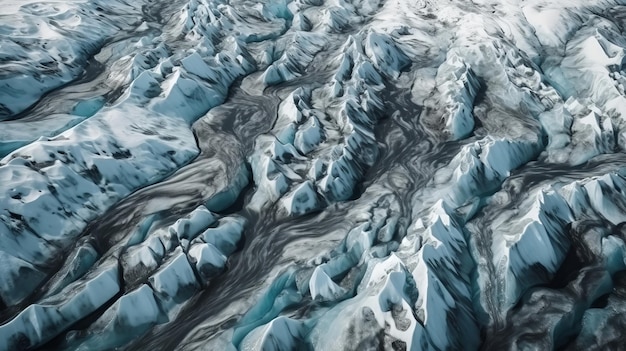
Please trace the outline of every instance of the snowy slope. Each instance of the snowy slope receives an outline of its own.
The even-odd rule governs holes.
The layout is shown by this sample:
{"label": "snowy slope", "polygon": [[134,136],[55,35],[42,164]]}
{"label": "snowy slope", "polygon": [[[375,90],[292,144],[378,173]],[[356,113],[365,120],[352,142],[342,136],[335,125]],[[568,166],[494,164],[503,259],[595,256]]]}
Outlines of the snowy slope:
{"label": "snowy slope", "polygon": [[539,0],[476,1],[396,0],[233,0],[116,1],[80,0],[34,2],[5,1],[0,24],[0,349],[157,350],[335,350],[620,349],[623,337],[626,258],[626,94],[626,2],[618,0],[569,1]]}

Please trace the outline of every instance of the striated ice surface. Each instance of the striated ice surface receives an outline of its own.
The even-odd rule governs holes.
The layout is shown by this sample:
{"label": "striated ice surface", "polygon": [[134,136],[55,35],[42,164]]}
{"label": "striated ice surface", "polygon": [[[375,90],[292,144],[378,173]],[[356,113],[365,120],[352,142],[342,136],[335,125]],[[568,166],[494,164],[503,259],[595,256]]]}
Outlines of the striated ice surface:
{"label": "striated ice surface", "polygon": [[118,279],[118,268],[113,264],[98,270],[85,277],[83,281],[70,285],[58,293],[26,308],[12,320],[0,327],[0,333],[2,342],[1,349],[12,350],[25,347],[30,348],[36,347],[55,337],[59,333],[102,307],[120,291],[120,283]]}
{"label": "striated ice surface", "polygon": [[511,0],[506,2],[417,0],[233,0],[113,1],[89,0],[4,1],[0,22],[0,350],[478,350],[623,349],[626,306],[626,106],[626,2],[619,0]]}

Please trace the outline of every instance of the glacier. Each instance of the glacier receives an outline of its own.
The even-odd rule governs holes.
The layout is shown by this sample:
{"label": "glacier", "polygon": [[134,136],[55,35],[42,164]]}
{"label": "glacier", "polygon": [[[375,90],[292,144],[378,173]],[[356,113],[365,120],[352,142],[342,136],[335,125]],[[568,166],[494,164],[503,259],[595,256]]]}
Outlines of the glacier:
{"label": "glacier", "polygon": [[0,14],[0,200],[0,351],[37,350],[620,350],[624,344],[626,269],[626,0],[509,0],[505,1],[375,0],[138,0],[7,0]]}

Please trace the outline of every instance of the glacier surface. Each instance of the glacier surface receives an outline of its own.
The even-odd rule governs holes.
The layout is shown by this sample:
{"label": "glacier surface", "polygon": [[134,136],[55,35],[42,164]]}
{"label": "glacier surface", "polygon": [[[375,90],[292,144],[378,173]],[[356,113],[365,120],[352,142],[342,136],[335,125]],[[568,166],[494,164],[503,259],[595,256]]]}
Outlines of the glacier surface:
{"label": "glacier surface", "polygon": [[626,2],[621,0],[509,0],[505,1],[415,0],[139,0],[7,0],[0,19],[0,350],[481,350],[623,349],[626,313]]}

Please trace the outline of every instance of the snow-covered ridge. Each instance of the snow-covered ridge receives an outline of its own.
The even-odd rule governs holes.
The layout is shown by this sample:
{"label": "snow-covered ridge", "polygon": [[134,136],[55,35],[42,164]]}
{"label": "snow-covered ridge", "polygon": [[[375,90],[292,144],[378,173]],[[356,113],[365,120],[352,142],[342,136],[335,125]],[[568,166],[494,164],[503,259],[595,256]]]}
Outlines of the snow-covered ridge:
{"label": "snow-covered ridge", "polygon": [[142,21],[142,6],[146,6],[146,2],[132,3],[121,1],[74,1],[65,3],[55,2],[36,2],[26,3],[13,13],[2,15],[1,20],[3,24],[0,34],[0,43],[2,47],[0,85],[0,119],[7,119],[21,112],[37,101],[43,94],[80,76],[90,57],[96,54],[105,41],[119,31],[126,32],[138,27]]}
{"label": "snow-covered ridge", "polygon": [[403,349],[407,350],[609,348],[620,338],[617,326],[624,324],[626,185],[623,156],[626,139],[624,97],[626,44],[623,1],[513,0],[499,3],[451,1],[306,0],[252,1],[187,0],[139,2],[84,0],[38,3],[28,1],[21,7],[10,1],[10,15],[0,15],[0,140],[0,319],[0,351],[28,348],[167,350]]}
{"label": "snow-covered ridge", "polygon": [[[260,199],[268,199],[272,202],[282,198],[281,203],[289,214],[302,214],[323,208],[329,202],[347,200],[353,193],[356,185],[368,168],[375,162],[378,153],[374,132],[378,120],[384,116],[384,103],[381,97],[385,79],[395,79],[410,63],[405,54],[397,48],[390,37],[382,33],[370,32],[365,36],[349,37],[343,47],[343,54],[330,64],[334,72],[332,83],[315,90],[297,88],[281,104],[272,136],[260,138],[257,144],[258,151],[251,159],[255,182],[260,189],[252,201],[256,208],[263,206]],[[263,78],[267,84],[267,72],[272,72],[281,64],[282,57],[265,71]],[[309,57],[298,60],[306,65],[310,64]],[[307,41],[300,40],[298,45],[310,46]],[[386,44],[394,49],[388,52],[383,49]],[[297,67],[291,70],[298,76]]]}
{"label": "snow-covered ridge", "polygon": [[[49,268],[77,240],[88,223],[102,214],[117,201],[139,188],[159,181],[196,157],[199,151],[189,125],[211,108],[223,102],[233,81],[251,69],[252,62],[235,40],[226,40],[219,53],[208,53],[202,40],[190,41],[190,53],[180,56],[168,57],[168,51],[162,44],[153,52],[136,56],[128,74],[132,82],[127,92],[111,107],[105,108],[76,126],[54,137],[44,137],[7,155],[0,163],[0,173],[4,174],[0,236],[4,278],[0,291],[1,302],[6,306],[18,305],[51,276]],[[4,350],[25,342],[21,336],[37,318],[47,318],[50,324],[45,334],[25,335],[30,346],[40,345],[91,312],[75,309],[85,303],[64,292],[69,283],[77,285],[72,291],[83,289],[96,310],[119,292],[119,288],[96,302],[89,294],[100,285],[92,278],[79,279],[87,271],[100,269],[101,263],[91,268],[98,256],[94,251],[68,262],[79,264],[79,272],[68,273],[51,286],[67,305],[68,313],[44,307],[50,305],[43,299],[30,313],[26,310],[10,323],[0,327],[6,335]],[[223,238],[217,234],[207,236],[207,242],[190,251],[190,261],[203,277],[207,278],[220,270],[238,239],[230,234]],[[121,259],[127,286],[141,277],[130,275],[133,265],[139,265],[144,275],[150,263],[159,263],[171,249],[150,239],[145,247],[135,247],[129,251],[145,257],[138,260],[134,254]],[[185,237],[180,232],[182,242],[191,240],[198,232]],[[92,38],[82,38],[92,45],[100,45]],[[233,187],[241,189],[245,183]],[[163,294],[157,289],[155,295]]]}
{"label": "snow-covered ridge", "polygon": [[[75,275],[59,281],[57,292],[28,307],[10,322],[0,327],[4,342],[0,347],[9,350],[24,342],[24,336],[31,347],[41,345],[68,327],[104,305],[124,288],[129,290],[113,304],[90,328],[85,334],[67,341],[79,349],[106,349],[121,345],[146,328],[172,320],[189,297],[223,269],[227,258],[235,249],[242,236],[245,220],[238,217],[226,217],[219,219],[204,206],[200,207],[168,227],[163,228],[154,223],[147,222],[150,229],[138,229],[147,232],[139,242],[128,242],[122,246],[125,251],[117,261],[116,256],[104,257],[86,276]],[[68,264],[96,264],[94,260],[88,262],[83,256]],[[130,289],[147,277],[149,284],[140,284],[134,291]],[[42,328],[42,332],[23,333],[34,329]]]}
{"label": "snow-covered ridge", "polygon": [[[4,303],[10,305],[18,303],[32,292],[46,277],[44,267],[49,264],[64,250],[75,241],[89,221],[100,215],[115,202],[139,187],[155,182],[190,160],[198,153],[190,130],[178,120],[158,114],[148,115],[142,110],[128,104],[104,112],[58,136],[33,143],[5,157],[0,168],[3,189],[0,239],[3,243],[2,254],[6,262],[1,296]],[[17,267],[33,275],[28,279]]]}
{"label": "snow-covered ridge", "polygon": [[[90,221],[103,213],[108,207],[134,190],[160,180],[191,160],[199,153],[189,125],[211,108],[223,102],[233,81],[250,69],[252,63],[243,57],[244,53],[236,41],[227,42],[220,53],[206,55],[204,41],[197,39],[190,53],[181,57],[166,58],[167,52],[162,46],[157,48],[149,64],[132,66],[130,76],[134,78],[127,93],[114,106],[107,108],[60,135],[50,138],[43,138],[8,155],[1,162],[0,167],[5,174],[2,224],[3,256],[15,265],[5,265],[7,279],[0,295],[5,304],[13,305],[29,295],[47,276],[42,270],[59,252],[63,252],[77,237]],[[26,270],[32,278],[20,278],[16,267]],[[137,73],[142,68],[148,69]]]}
{"label": "snow-covered ridge", "polygon": [[[563,86],[551,87],[536,62],[536,51],[521,55],[508,41],[490,40],[493,23],[483,18],[476,19],[450,10],[464,24],[469,24],[470,30],[461,34],[448,55],[448,60],[438,68],[433,92],[426,102],[433,108],[422,117],[446,119],[445,127],[454,139],[463,139],[475,130],[472,112],[479,89],[484,83],[486,96],[479,103],[480,134],[496,132],[497,137],[489,136],[464,146],[448,165],[434,172],[429,188],[416,193],[413,211],[415,221],[398,248],[398,257],[393,254],[384,262],[393,262],[399,270],[387,269],[384,275],[401,293],[392,298],[393,311],[377,303],[389,298],[386,290],[365,292],[360,288],[351,293],[342,277],[355,265],[385,266],[374,257],[351,251],[350,258],[339,256],[312,269],[307,290],[298,283],[283,290],[296,289],[295,300],[301,293],[319,301],[344,301],[331,308],[323,308],[304,319],[282,316],[260,326],[243,339],[243,345],[251,349],[267,348],[274,335],[290,335],[284,345],[308,345],[321,349],[346,347],[339,341],[349,337],[341,332],[349,325],[353,345],[398,345],[398,336],[407,349],[479,348],[478,329],[497,325],[526,292],[551,279],[561,266],[572,244],[568,236],[568,227],[580,218],[575,208],[604,208],[592,216],[618,223],[610,217],[622,212],[623,207],[611,205],[602,200],[603,205],[579,204],[564,197],[561,188],[539,187],[524,195],[519,209],[506,210],[489,220],[489,227],[480,227],[472,219],[481,208],[504,207],[504,192],[496,192],[514,170],[537,158],[546,146],[542,137],[545,133],[549,136],[548,160],[563,162],[552,157],[566,149],[557,131],[551,128],[552,119],[565,119],[565,133],[571,136],[573,151],[568,161],[573,164],[584,162],[598,155],[615,152],[614,122],[592,106],[586,109],[567,96],[560,95]],[[362,238],[358,247],[371,247],[374,236],[362,226],[347,233],[340,250],[354,250],[355,246],[345,246],[357,237]],[[341,80],[355,67],[352,59],[343,57],[333,83],[336,97],[346,94]],[[483,111],[499,104],[512,109],[522,109],[526,115],[511,114],[501,119]],[[528,119],[518,125],[529,134],[498,124],[507,123],[506,117]],[[303,117],[299,100],[295,98],[297,108],[283,108],[291,112],[297,122]],[[614,181],[603,181],[602,189],[620,192],[621,186]],[[315,200],[309,184],[294,193],[307,192],[298,197]],[[408,318],[399,333],[399,316],[405,316],[412,311],[416,319]],[[476,230],[493,232],[491,240],[482,236],[470,237]],[[364,337],[380,332],[384,335],[378,342]],[[573,124],[558,113],[577,115]],[[270,290],[262,299],[281,295],[275,290]],[[366,284],[368,273],[361,272],[362,284]],[[425,126],[441,130],[439,123]],[[365,302],[374,293],[377,301]],[[563,332],[562,327],[556,327],[555,333]],[[369,82],[383,82],[378,77]],[[390,313],[390,320],[385,320],[385,313]],[[413,273],[408,281],[406,271]],[[484,202],[492,196],[497,200]],[[595,196],[580,195],[581,199]],[[284,273],[292,277],[298,273]]]}

